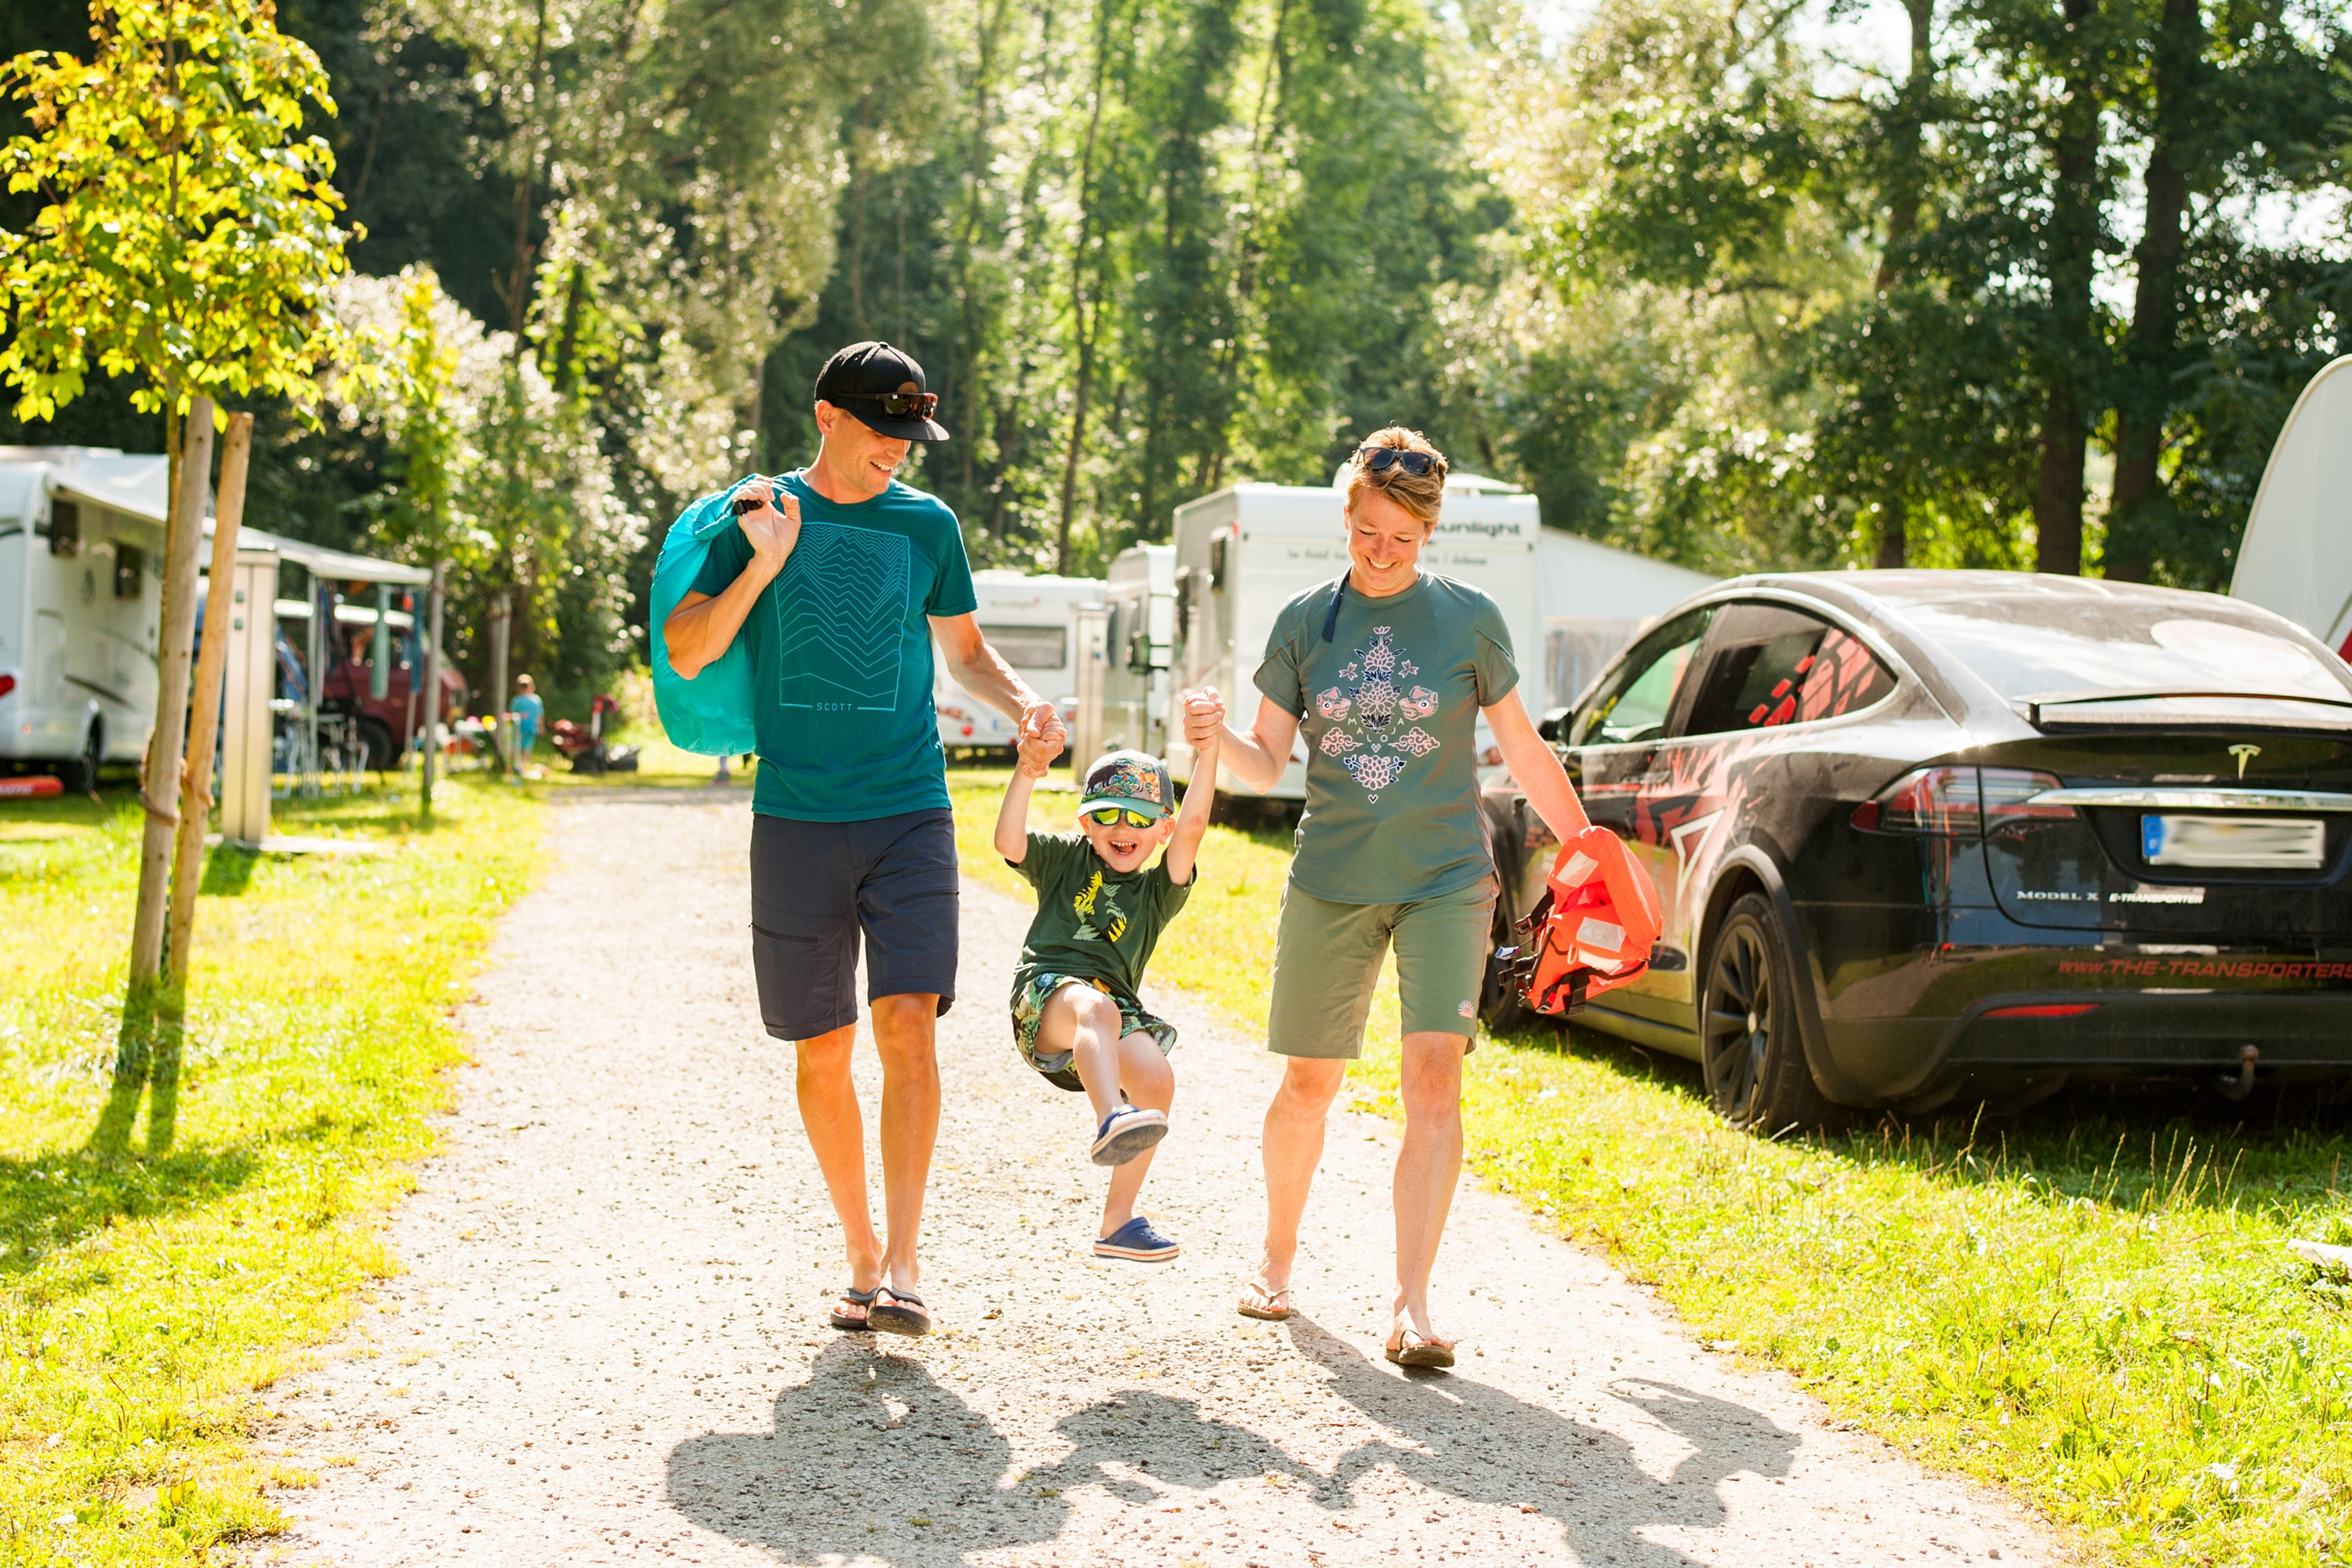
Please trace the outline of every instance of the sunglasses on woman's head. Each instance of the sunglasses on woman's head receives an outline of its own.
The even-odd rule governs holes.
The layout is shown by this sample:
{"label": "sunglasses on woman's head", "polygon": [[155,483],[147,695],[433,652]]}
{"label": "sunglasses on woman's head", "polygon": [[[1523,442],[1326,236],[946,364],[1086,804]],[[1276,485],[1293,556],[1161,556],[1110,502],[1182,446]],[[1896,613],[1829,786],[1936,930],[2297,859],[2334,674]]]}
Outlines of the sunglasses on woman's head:
{"label": "sunglasses on woman's head", "polygon": [[1099,808],[1087,814],[1087,818],[1096,824],[1107,827],[1118,826],[1122,821],[1130,827],[1142,828],[1150,826],[1155,819],[1121,808],[1113,806]]}
{"label": "sunglasses on woman's head", "polygon": [[1357,457],[1365,471],[1376,475],[1383,473],[1392,467],[1401,467],[1409,476],[1421,477],[1444,465],[1444,459],[1433,453],[1415,449],[1389,447],[1366,447],[1358,448]]}
{"label": "sunglasses on woman's head", "polygon": [[853,400],[869,404],[879,404],[883,416],[892,419],[930,419],[936,412],[940,400],[940,395],[928,394],[891,393],[887,394],[841,394],[828,401]]}

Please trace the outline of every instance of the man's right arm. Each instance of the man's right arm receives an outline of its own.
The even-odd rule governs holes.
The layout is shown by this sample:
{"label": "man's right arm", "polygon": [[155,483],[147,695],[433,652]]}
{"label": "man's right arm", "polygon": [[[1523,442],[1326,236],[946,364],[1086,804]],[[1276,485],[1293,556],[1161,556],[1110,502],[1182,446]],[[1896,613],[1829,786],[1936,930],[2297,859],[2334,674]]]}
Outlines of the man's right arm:
{"label": "man's right arm", "polygon": [[766,480],[754,480],[739,494],[759,499],[761,506],[740,516],[738,523],[751,549],[751,557],[732,583],[715,596],[697,591],[688,593],[664,624],[664,637],[671,667],[683,679],[691,679],[723,655],[740,631],[758,596],[782,571],[798,538],[801,522],[797,500],[787,492],[781,497],[782,511]]}

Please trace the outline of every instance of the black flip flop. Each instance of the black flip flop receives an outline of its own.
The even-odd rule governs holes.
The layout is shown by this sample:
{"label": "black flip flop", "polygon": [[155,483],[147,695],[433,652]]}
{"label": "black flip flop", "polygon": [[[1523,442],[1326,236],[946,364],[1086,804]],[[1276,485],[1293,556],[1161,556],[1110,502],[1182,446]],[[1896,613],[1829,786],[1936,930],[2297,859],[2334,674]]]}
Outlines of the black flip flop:
{"label": "black flip flop", "polygon": [[[866,1331],[872,1325],[867,1317],[849,1317],[836,1309],[829,1313],[829,1323],[832,1328],[844,1331]],[[845,1289],[840,1294],[840,1300],[854,1303],[871,1310],[872,1303],[881,1288],[878,1284],[876,1288],[861,1291],[854,1288]]]}
{"label": "black flip flop", "polygon": [[874,1330],[918,1337],[929,1332],[931,1319],[919,1297],[895,1289],[886,1285],[877,1285],[876,1303],[869,1309],[867,1322]]}

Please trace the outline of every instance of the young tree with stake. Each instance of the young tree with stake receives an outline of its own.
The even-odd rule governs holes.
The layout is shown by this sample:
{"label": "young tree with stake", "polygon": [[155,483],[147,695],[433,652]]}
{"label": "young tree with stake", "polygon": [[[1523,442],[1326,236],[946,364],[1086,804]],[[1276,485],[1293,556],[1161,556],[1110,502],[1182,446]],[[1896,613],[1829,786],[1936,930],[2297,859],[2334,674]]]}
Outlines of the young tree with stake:
{"label": "young tree with stake", "polygon": [[[316,399],[313,373],[335,345],[327,289],[346,267],[329,146],[300,134],[307,100],[333,113],[323,68],[308,46],[278,31],[268,0],[93,0],[90,59],[35,50],[0,66],[0,89],[25,100],[32,132],[0,147],[0,168],[12,193],[37,195],[42,204],[24,234],[0,230],[0,379],[16,391],[18,417],[47,419],[83,391],[90,369],[140,377],[134,405],[165,414],[174,465],[168,517],[157,720],[141,793],[147,817],[114,1094],[98,1133],[100,1145],[122,1146],[151,1071],[158,1091],[149,1127],[151,1146],[168,1147],[185,952],[164,970],[167,897],[183,767],[199,535],[217,396]],[[184,800],[205,801],[201,779]]]}

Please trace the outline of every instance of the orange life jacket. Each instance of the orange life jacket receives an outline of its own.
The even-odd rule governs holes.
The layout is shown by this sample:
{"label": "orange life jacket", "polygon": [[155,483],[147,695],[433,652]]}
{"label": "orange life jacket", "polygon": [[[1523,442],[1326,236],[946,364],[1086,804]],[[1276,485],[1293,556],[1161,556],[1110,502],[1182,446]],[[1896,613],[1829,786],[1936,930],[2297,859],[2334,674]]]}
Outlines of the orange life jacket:
{"label": "orange life jacket", "polygon": [[1561,844],[1543,897],[1519,925],[1528,937],[1512,974],[1524,976],[1525,1005],[1538,1013],[1565,1016],[1580,1009],[1591,996],[1627,984],[1644,973],[1663,925],[1655,890],[1646,872],[1633,861],[1621,839],[1606,827],[1588,826]]}

